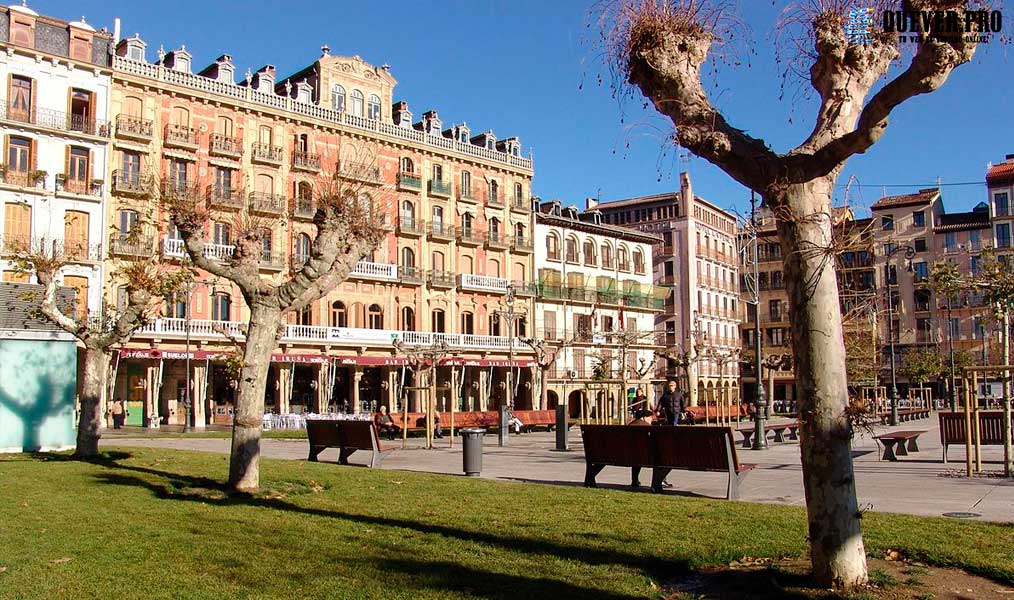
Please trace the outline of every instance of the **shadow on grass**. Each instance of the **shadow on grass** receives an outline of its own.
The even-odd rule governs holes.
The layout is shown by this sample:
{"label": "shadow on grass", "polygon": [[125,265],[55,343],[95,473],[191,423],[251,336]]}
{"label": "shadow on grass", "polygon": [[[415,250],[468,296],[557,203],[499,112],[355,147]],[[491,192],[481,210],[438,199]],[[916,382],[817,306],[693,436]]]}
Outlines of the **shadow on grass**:
{"label": "shadow on grass", "polygon": [[[219,480],[186,475],[103,460],[102,465],[117,470],[155,476],[164,479],[164,483],[152,481],[139,476],[121,472],[100,473],[96,477],[105,484],[144,487],[160,499],[194,502],[218,506],[251,506],[356,523],[411,530],[423,534],[440,536],[465,542],[490,545],[510,551],[536,555],[548,555],[591,565],[620,565],[639,570],[647,576],[660,579],[692,571],[686,560],[669,560],[656,556],[625,553],[615,548],[600,548],[560,543],[551,540],[504,535],[491,531],[466,530],[449,526],[403,518],[369,515],[300,506],[279,498],[256,495],[229,493]],[[581,588],[585,597],[618,598],[614,595],[588,596],[591,591]],[[464,566],[455,564],[455,570],[461,570]]]}

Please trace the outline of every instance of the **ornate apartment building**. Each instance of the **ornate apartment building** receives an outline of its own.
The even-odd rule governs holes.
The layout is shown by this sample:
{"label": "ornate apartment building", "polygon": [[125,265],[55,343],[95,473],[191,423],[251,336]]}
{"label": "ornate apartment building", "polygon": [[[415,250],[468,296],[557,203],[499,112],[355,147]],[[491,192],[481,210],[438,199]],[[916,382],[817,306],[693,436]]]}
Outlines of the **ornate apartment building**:
{"label": "ornate apartment building", "polygon": [[[280,78],[271,64],[240,75],[230,56],[222,55],[201,69],[184,46],[154,55],[136,34],[115,44],[111,108],[113,155],[107,177],[112,182],[108,218],[115,226],[108,243],[116,261],[161,254],[168,260],[185,260],[181,239],[150,194],[151,185],[200,187],[213,217],[208,226],[212,258],[229,261],[238,214],[255,215],[270,226],[260,267],[263,278],[278,278],[303,266],[314,234],[314,181],[336,174],[362,184],[362,197],[382,211],[391,232],[370,258],[360,263],[339,289],[290,319],[274,358],[267,389],[267,409],[277,412],[319,411],[334,407],[355,411],[399,406],[408,358],[394,349],[395,340],[412,349],[446,343],[451,352],[436,371],[440,410],[457,401],[458,410],[491,408],[506,400],[505,380],[508,367],[520,374],[519,407],[531,406],[531,350],[512,337],[496,313],[512,284],[525,316],[515,324],[517,336],[529,335],[535,288],[532,282],[534,213],[531,201],[532,160],[522,156],[518,138],[498,139],[492,131],[473,132],[463,122],[445,126],[435,110],[414,119],[407,102],[395,98],[396,80],[387,66],[373,66],[357,56],[334,56],[325,45],[318,59],[297,73]],[[167,302],[166,314],[138,333],[120,356],[114,393],[137,408],[132,417],[159,415],[164,422],[181,423],[185,381],[185,337],[189,332],[198,424],[229,422],[233,393],[220,358],[233,348],[230,338],[242,339],[247,310],[236,288],[201,273],[187,298]],[[117,281],[106,290],[111,302],[117,297]]]}
{"label": "ornate apartment building", "polygon": [[82,21],[68,22],[37,14],[29,8],[17,5],[0,9],[0,74],[4,81],[0,110],[4,155],[0,171],[0,202],[4,207],[0,219],[0,269],[3,280],[28,282],[28,278],[15,272],[8,258],[17,247],[63,254],[70,262],[59,274],[63,284],[77,291],[78,312],[101,310],[103,273],[103,234],[106,228],[105,209],[108,197],[105,169],[110,143],[110,127],[107,120],[110,99],[111,77],[109,48],[112,36]]}
{"label": "ornate apartment building", "polygon": [[[692,402],[697,403],[702,397],[738,399],[741,305],[739,294],[739,264],[736,244],[737,216],[693,194],[689,173],[680,173],[680,190],[674,192],[598,203],[590,199],[587,209],[600,211],[604,223],[633,228],[662,238],[652,253],[655,284],[671,288],[662,312],[656,316],[656,329],[660,332],[659,345],[684,353],[689,360],[689,381],[685,382]],[[660,360],[657,377],[683,377],[680,369]]]}
{"label": "ornate apartment building", "polygon": [[604,415],[611,408],[627,406],[612,402],[621,396],[623,384],[643,391],[652,399],[656,342],[654,319],[663,307],[668,290],[655,286],[652,268],[652,248],[662,240],[658,237],[622,227],[603,223],[602,214],[593,209],[579,214],[576,208],[554,201],[542,203],[535,224],[535,266],[540,289],[535,309],[535,336],[560,349],[548,373],[548,404],[555,407],[565,396],[572,417]]}

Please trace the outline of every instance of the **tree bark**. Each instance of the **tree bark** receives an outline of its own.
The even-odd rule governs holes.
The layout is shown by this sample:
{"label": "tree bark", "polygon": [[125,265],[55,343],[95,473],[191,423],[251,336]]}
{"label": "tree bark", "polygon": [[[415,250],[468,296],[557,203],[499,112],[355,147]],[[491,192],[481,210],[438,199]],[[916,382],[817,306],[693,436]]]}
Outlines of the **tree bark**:
{"label": "tree bark", "polygon": [[235,405],[229,478],[229,488],[241,492],[251,492],[259,489],[259,469],[261,426],[264,410],[264,399],[271,356],[277,345],[277,332],[281,322],[281,312],[277,308],[254,304],[251,310],[242,367]]}
{"label": "tree bark", "polygon": [[845,410],[848,403],[844,343],[832,243],[831,193],[834,177],[826,177],[786,188],[778,202],[784,209],[776,210],[778,233],[783,252],[785,275],[792,318],[792,337],[796,368],[801,438],[801,456],[813,575],[819,584],[840,589],[851,589],[867,582],[867,574],[850,445],[851,429]]}
{"label": "tree bark", "polygon": [[80,409],[75,456],[85,458],[98,456],[99,450],[100,429],[103,415],[101,399],[103,395],[106,369],[108,364],[108,356],[106,351],[99,349],[86,347],[84,353],[83,381],[80,386]]}

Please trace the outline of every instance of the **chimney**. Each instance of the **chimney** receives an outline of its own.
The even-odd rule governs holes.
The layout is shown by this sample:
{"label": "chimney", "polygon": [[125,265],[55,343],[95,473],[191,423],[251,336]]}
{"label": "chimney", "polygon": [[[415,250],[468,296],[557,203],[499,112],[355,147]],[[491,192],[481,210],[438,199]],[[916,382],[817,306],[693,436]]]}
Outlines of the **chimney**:
{"label": "chimney", "polygon": [[586,197],[585,202],[585,210],[590,210],[596,207],[598,203],[597,199],[592,197]]}
{"label": "chimney", "polygon": [[689,173],[684,171],[680,173],[680,195],[681,201],[687,212],[687,214],[690,214],[689,208],[693,202],[693,195],[692,186]]}

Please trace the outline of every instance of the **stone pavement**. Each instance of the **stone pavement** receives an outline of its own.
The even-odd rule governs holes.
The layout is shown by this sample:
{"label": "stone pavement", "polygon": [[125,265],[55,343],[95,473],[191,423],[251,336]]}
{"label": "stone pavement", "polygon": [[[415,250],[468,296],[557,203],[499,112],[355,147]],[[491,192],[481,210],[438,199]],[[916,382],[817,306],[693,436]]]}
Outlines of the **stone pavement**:
{"label": "stone pavement", "polygon": [[[928,430],[919,440],[920,452],[899,458],[898,462],[881,461],[879,445],[868,437],[857,437],[853,445],[860,508],[878,511],[937,516],[950,512],[973,512],[982,520],[1014,522],[1014,482],[995,476],[964,477],[964,447],[950,446],[949,463],[943,465],[935,415],[930,419],[904,423],[893,430]],[[569,432],[570,452],[555,451],[555,434],[547,431],[511,436],[507,447],[498,447],[496,434],[485,437],[482,478],[577,486],[583,482],[585,466],[578,427]],[[798,441],[772,445],[770,450],[757,452],[738,447],[740,462],[759,464],[741,485],[741,498],[746,501],[796,505],[804,504]],[[456,438],[452,449],[446,436],[434,450],[424,450],[421,438],[410,438],[408,448],[387,454],[381,468],[462,475],[461,438]],[[132,438],[120,432],[103,437],[103,446],[139,446],[229,453],[229,439],[164,437]],[[668,478],[674,486],[665,493],[724,499],[727,476],[723,474],[675,471]],[[266,439],[261,442],[264,457],[305,461],[308,451],[307,440]],[[596,478],[601,487],[628,488],[630,474],[628,468],[608,467]],[[983,471],[1002,474],[1002,446],[983,447]],[[320,455],[320,460],[337,462],[338,450],[329,448]],[[355,464],[368,464],[368,453],[356,452],[349,461]],[[651,475],[642,472],[642,483],[648,483]],[[893,429],[877,427],[878,434]],[[400,446],[400,440],[383,444]]]}

